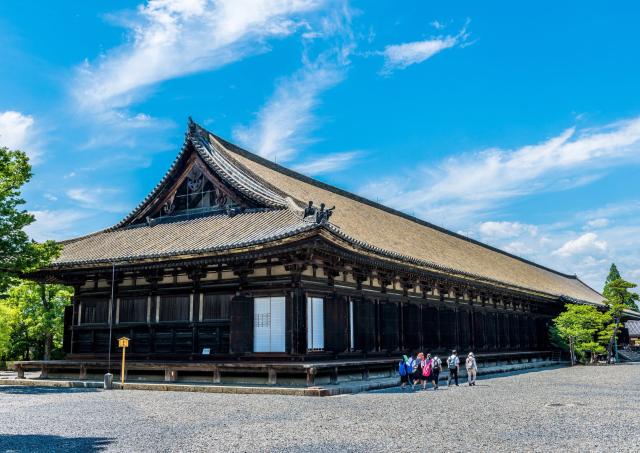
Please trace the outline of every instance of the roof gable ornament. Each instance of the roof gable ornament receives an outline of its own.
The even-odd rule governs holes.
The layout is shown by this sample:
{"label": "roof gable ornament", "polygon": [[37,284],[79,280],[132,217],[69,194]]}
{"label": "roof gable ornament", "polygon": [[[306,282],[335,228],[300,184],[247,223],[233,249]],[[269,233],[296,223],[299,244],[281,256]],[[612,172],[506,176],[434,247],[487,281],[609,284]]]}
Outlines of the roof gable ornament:
{"label": "roof gable ornament", "polygon": [[331,208],[325,209],[326,204],[321,203],[319,208],[313,205],[313,201],[309,201],[307,207],[305,208],[303,216],[305,219],[318,224],[324,224],[329,222],[329,219],[335,209],[335,205]]}

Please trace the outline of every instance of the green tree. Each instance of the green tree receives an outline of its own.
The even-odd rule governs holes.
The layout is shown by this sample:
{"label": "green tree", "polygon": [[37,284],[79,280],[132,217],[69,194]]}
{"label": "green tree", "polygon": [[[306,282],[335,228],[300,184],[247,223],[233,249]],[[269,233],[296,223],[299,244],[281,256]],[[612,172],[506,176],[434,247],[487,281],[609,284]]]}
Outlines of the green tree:
{"label": "green tree", "polygon": [[638,286],[621,278],[618,278],[608,283],[603,290],[603,294],[606,298],[606,302],[609,307],[609,314],[613,320],[614,324],[610,337],[608,347],[608,356],[609,362],[616,351],[616,342],[621,318],[625,309],[632,309],[637,310],[636,303],[640,298],[637,293],[632,292],[629,290]]}
{"label": "green tree", "polygon": [[619,272],[615,263],[612,263],[610,269],[610,270],[605,282],[605,287],[613,281],[621,278],[621,274]]}
{"label": "green tree", "polygon": [[31,179],[32,173],[27,156],[21,151],[0,147],[0,293],[4,293],[16,278],[24,272],[34,270],[47,264],[59,253],[60,247],[51,240],[41,244],[30,240],[24,228],[34,222],[34,216],[21,207],[26,203],[21,197],[21,187]]}
{"label": "green tree", "polygon": [[11,307],[5,304],[3,300],[0,300],[0,369],[3,369],[3,364],[9,356],[11,344],[11,337],[13,326],[15,322],[17,314],[17,311]]}
{"label": "green tree", "polygon": [[595,306],[586,305],[568,304],[565,311],[555,318],[550,328],[551,339],[554,344],[570,352],[573,364],[576,359],[585,362],[589,359],[594,363],[598,354],[604,354],[606,350],[605,346],[609,340],[608,336],[603,339],[602,334],[611,322],[611,315],[607,312],[601,312]]}
{"label": "green tree", "polygon": [[48,360],[61,349],[63,334],[63,323],[64,307],[69,304],[73,293],[72,289],[62,285],[23,281],[22,283],[9,289],[7,298],[0,302],[5,311],[12,317],[9,324],[10,330],[8,341],[4,346],[0,343],[0,350],[5,349],[7,358],[16,359],[33,359],[40,358]]}

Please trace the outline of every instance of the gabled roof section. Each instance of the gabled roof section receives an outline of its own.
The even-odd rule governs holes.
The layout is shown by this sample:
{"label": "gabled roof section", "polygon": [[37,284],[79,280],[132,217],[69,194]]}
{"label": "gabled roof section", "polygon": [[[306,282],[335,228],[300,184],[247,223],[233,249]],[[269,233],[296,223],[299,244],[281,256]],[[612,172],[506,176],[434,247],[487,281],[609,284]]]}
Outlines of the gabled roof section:
{"label": "gabled roof section", "polygon": [[262,158],[210,133],[211,139],[221,144],[232,159],[265,181],[298,200],[311,200],[336,207],[331,222],[341,233],[355,242],[423,262],[432,263],[440,267],[510,285],[600,305],[604,298],[574,275],[564,274],[429,223],[388,207],[298,173]]}
{"label": "gabled roof section", "polygon": [[157,185],[137,207],[120,222],[108,230],[121,228],[142,221],[151,210],[159,208],[162,200],[174,189],[174,182],[184,176],[183,173],[193,159],[195,154],[198,161],[204,164],[209,171],[231,190],[236,192],[241,198],[246,199],[252,208],[271,208],[282,209],[297,203],[285,194],[229,157],[228,151],[212,136],[189,118],[189,123],[183,146],[167,172]]}

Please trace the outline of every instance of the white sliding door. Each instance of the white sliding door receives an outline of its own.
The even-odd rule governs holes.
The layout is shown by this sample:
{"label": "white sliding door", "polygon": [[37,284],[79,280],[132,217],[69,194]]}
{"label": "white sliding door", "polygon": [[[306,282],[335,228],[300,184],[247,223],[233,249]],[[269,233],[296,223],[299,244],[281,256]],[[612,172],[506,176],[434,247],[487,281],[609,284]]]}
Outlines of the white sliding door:
{"label": "white sliding door", "polygon": [[254,299],[254,352],[285,352],[285,297],[261,297]]}
{"label": "white sliding door", "polygon": [[311,297],[307,299],[307,350],[324,350],[324,300],[320,298]]}

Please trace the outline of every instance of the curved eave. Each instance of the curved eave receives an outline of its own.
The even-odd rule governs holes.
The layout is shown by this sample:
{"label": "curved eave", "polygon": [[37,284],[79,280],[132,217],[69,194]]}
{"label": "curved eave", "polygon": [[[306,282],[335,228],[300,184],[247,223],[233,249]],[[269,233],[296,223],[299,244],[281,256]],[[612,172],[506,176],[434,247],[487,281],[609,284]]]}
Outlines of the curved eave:
{"label": "curved eave", "polygon": [[[327,234],[320,234],[327,239],[335,243],[345,245],[350,248],[359,253],[364,253],[370,256],[387,261],[394,264],[438,274],[444,278],[451,277],[478,282],[492,287],[499,288],[511,291],[539,296],[548,299],[559,300],[564,296],[557,294],[548,293],[534,289],[508,284],[500,281],[489,279],[483,276],[470,273],[436,264],[432,262],[418,259],[374,246],[346,235],[333,225],[325,223],[323,231]],[[585,303],[594,303],[585,301]]]}
{"label": "curved eave", "polygon": [[220,256],[234,256],[257,251],[286,244],[307,238],[314,235],[320,225],[314,224],[309,224],[287,233],[273,236],[255,241],[242,242],[228,246],[215,247],[196,249],[187,249],[169,253],[161,253],[144,255],[126,256],[108,259],[102,259],[71,261],[54,264],[44,269],[46,271],[59,271],[63,270],[97,268],[114,264],[144,264],[171,261],[177,261]]}

